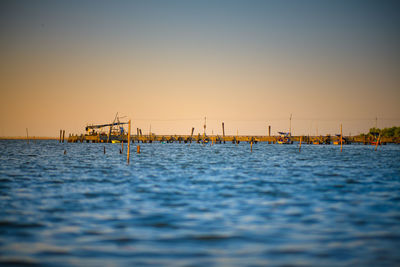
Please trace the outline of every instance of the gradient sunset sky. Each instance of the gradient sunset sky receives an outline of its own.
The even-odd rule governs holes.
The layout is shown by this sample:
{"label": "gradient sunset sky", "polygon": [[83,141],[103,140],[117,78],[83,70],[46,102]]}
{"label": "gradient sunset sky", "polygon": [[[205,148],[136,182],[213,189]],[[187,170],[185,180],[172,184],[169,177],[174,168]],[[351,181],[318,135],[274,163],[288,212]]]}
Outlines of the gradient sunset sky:
{"label": "gradient sunset sky", "polygon": [[191,127],[195,127],[195,134],[201,132],[205,116],[207,116],[207,133],[221,134],[221,122],[225,121],[226,134],[243,134],[266,135],[268,125],[272,125],[272,133],[289,129],[289,116],[293,113],[292,128],[293,134],[334,134],[339,132],[339,124],[343,124],[344,134],[357,134],[375,126],[375,118],[378,117],[378,127],[400,126],[400,1],[355,1],[349,0],[283,1],[148,1],[16,1],[0,1],[0,136],[23,136],[27,127],[32,136],[57,136],[60,128],[69,133],[82,133],[87,123],[106,123],[113,120],[116,112],[133,122],[133,133],[138,126],[146,133],[150,128],[157,134],[190,134]]}

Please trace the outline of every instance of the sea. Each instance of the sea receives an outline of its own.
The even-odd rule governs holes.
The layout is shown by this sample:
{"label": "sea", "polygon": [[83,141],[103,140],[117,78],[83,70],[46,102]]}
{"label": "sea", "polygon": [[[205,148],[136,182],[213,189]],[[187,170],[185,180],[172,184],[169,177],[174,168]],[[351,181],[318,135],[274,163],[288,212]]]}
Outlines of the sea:
{"label": "sea", "polygon": [[[249,143],[231,144],[139,143],[131,144],[130,160],[127,164],[127,144],[80,143],[61,143],[49,140],[0,140],[0,266],[252,266],[400,266],[400,146],[392,144],[377,147],[368,145],[344,145],[342,153],[338,145],[302,145],[300,152],[298,144],[286,145],[259,143],[250,148]],[[140,144],[140,155],[136,152]]]}

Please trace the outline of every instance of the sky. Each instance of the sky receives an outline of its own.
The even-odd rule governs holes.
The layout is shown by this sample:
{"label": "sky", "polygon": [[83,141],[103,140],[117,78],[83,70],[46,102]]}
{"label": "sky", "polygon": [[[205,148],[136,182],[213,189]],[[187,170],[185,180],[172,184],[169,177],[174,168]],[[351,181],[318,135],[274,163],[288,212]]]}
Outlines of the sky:
{"label": "sky", "polygon": [[207,118],[207,134],[221,134],[221,122],[225,123],[226,134],[252,135],[266,135],[270,124],[273,134],[279,131],[288,131],[290,126],[289,118],[292,113],[291,127],[293,135],[338,134],[342,123],[344,135],[364,133],[376,125],[381,128],[400,125],[400,1],[315,0],[245,1],[225,0],[183,1],[28,1],[0,1],[0,136],[24,136],[27,127],[31,136],[58,136],[60,128],[68,133],[83,134],[85,125],[112,122],[117,111],[123,121],[132,119],[134,133],[138,127],[145,133],[151,131],[157,134],[190,134],[191,128],[195,126],[195,134],[203,132],[204,117]]}

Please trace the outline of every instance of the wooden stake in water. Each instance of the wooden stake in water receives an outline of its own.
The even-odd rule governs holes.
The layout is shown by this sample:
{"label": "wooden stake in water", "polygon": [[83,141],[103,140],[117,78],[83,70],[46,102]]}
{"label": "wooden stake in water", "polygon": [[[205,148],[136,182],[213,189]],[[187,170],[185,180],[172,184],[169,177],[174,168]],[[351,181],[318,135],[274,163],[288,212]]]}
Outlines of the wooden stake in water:
{"label": "wooden stake in water", "polygon": [[302,137],[303,136],[300,136],[299,150],[300,153],[301,151]]}
{"label": "wooden stake in water", "polygon": [[62,137],[62,143],[64,143],[65,137],[65,130],[63,130]]}
{"label": "wooden stake in water", "polygon": [[27,142],[28,145],[29,143],[29,137],[28,132],[28,128],[26,128]]}
{"label": "wooden stake in water", "polygon": [[140,145],[138,145],[137,148],[137,154],[140,154]]}
{"label": "wooden stake in water", "polygon": [[194,127],[192,127],[190,139],[190,142],[189,147],[192,142],[193,135],[194,129]]}
{"label": "wooden stake in water", "polygon": [[342,153],[343,138],[342,135],[342,123],[340,126],[340,147]]}
{"label": "wooden stake in water", "polygon": [[121,153],[123,153],[123,152],[124,144],[123,146],[124,140],[122,140],[121,143]]}
{"label": "wooden stake in water", "polygon": [[151,125],[150,123],[149,132],[149,142],[151,142]]}
{"label": "wooden stake in water", "polygon": [[223,136],[223,140],[225,144],[225,133],[224,126],[224,122],[222,122],[222,126]]}
{"label": "wooden stake in water", "polygon": [[127,143],[128,141],[127,154],[127,162],[129,165],[130,155],[130,141],[131,125],[131,120],[129,120],[128,125],[128,138]]}
{"label": "wooden stake in water", "polygon": [[204,129],[203,136],[205,139],[206,133],[206,116],[204,119]]}
{"label": "wooden stake in water", "polygon": [[253,141],[250,142],[251,151],[252,153]]}
{"label": "wooden stake in water", "polygon": [[59,143],[61,143],[62,137],[62,130],[60,128],[60,132]]}
{"label": "wooden stake in water", "polygon": [[380,141],[381,134],[379,134],[376,144],[375,149],[375,151],[377,151],[378,143],[379,145]]}

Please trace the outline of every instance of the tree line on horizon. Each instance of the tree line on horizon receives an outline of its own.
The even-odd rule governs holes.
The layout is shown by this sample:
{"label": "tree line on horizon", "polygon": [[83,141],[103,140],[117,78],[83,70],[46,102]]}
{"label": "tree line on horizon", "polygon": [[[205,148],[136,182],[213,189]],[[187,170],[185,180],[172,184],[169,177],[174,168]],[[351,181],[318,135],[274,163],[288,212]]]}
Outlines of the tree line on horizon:
{"label": "tree line on horizon", "polygon": [[400,127],[393,126],[395,127],[386,128],[382,129],[373,127],[374,128],[370,128],[369,132],[366,134],[361,134],[361,136],[378,136],[380,133],[381,137],[400,137]]}

